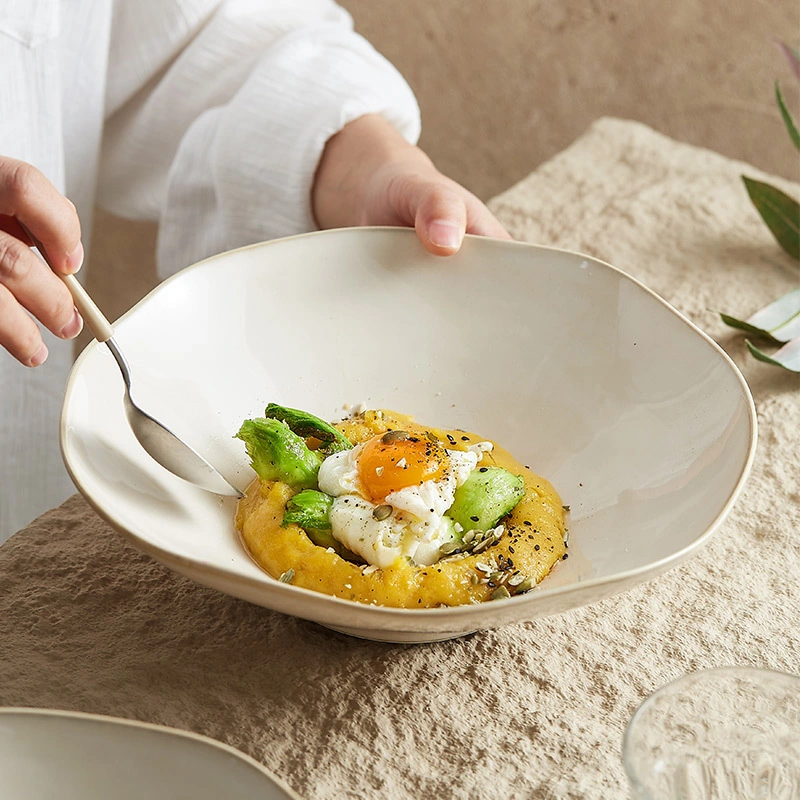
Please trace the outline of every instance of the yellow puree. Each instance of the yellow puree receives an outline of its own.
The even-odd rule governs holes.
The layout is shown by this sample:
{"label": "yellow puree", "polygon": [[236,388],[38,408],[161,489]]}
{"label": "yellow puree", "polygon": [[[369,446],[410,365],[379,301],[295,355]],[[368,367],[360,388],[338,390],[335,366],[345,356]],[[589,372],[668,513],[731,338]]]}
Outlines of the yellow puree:
{"label": "yellow puree", "polygon": [[[508,558],[514,563],[509,572],[519,571],[535,584],[544,578],[564,554],[565,515],[561,499],[548,481],[535,475],[495,443],[493,451],[484,454],[478,465],[503,467],[524,477],[527,492],[504,523],[507,531],[498,543],[475,555],[456,556],[427,567],[410,565],[405,559],[398,559],[389,567],[363,575],[362,568],[313,543],[298,525],[281,526],[287,501],[296,492],[284,483],[254,480],[237,508],[236,524],[254,560],[275,578],[294,569],[293,585],[364,603],[407,608],[425,608],[466,604],[489,600],[495,588],[475,581],[486,578],[485,572],[476,569],[476,563],[497,568]],[[451,449],[466,449],[467,445],[485,440],[475,434],[427,427],[415,423],[411,417],[388,411],[366,411],[363,415],[338,423],[337,427],[354,443],[361,443],[390,429],[399,429],[414,433],[433,432]],[[446,437],[449,433],[455,440],[455,445]],[[506,584],[513,595],[515,587]]]}

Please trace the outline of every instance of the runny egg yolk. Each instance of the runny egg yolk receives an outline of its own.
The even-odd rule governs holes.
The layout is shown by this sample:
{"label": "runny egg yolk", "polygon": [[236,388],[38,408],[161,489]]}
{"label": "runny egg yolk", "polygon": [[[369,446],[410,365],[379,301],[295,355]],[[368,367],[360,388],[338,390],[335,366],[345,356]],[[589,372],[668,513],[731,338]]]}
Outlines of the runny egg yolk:
{"label": "runny egg yolk", "polygon": [[412,486],[417,486],[426,481],[439,479],[445,471],[447,455],[443,447],[424,437],[410,436],[401,432],[391,431],[387,434],[374,437],[365,443],[358,459],[358,475],[363,488],[374,502],[383,502],[390,493]]}

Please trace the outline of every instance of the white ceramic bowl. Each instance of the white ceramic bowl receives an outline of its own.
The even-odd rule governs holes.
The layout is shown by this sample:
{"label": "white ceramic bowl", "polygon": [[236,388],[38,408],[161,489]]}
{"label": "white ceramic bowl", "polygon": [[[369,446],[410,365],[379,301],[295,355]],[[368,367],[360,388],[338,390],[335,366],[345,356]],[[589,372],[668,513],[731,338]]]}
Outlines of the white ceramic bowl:
{"label": "white ceramic bowl", "polygon": [[206,737],[175,729],[111,717],[44,709],[4,708],[0,713],[0,795],[11,800],[140,800],[178,800],[182,798],[194,800],[301,800],[298,796],[256,761],[233,748]]}
{"label": "white ceramic bowl", "polygon": [[444,260],[427,254],[409,229],[344,229],[279,240],[222,254],[190,267],[158,287],[118,322],[116,338],[133,367],[135,395],[141,406],[171,426],[243,488],[252,478],[242,443],[232,438],[243,418],[260,415],[269,401],[306,409],[328,419],[341,417],[343,403],[361,403],[411,413],[422,422],[471,430],[499,442],[553,483],[571,509],[570,559],[528,595],[479,605],[425,610],[402,610],[363,605],[280,583],[263,572],[244,551],[232,524],[235,502],[205,493],[168,473],[141,450],[124,420],[122,379],[108,349],[93,342],[78,359],[68,384],[61,426],[62,452],[76,485],[100,514],[138,547],[185,576],[238,597],[362,637],[392,641],[431,641],[564,611],[631,587],[693,555],[727,515],[748,473],[755,447],[756,421],[751,395],[739,371],[718,346],[656,295],[625,274],[590,257],[543,247],[468,237],[459,255]]}

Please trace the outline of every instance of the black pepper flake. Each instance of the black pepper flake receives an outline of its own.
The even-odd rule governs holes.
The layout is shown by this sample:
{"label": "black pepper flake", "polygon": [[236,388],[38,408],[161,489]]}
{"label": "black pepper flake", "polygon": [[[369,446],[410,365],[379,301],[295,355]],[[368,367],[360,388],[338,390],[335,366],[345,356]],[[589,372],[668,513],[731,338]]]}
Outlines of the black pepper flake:
{"label": "black pepper flake", "polygon": [[479,517],[477,515],[474,515],[470,516],[470,518],[473,522],[477,522],[479,521]]}
{"label": "black pepper flake", "polygon": [[454,445],[456,444],[456,440],[455,439],[451,434],[447,434],[447,438],[450,443]]}
{"label": "black pepper flake", "polygon": [[535,543],[534,548],[536,551],[540,550],[540,545]]}
{"label": "black pepper flake", "polygon": [[568,557],[568,553],[564,553],[562,557],[562,560],[566,560]]}
{"label": "black pepper flake", "polygon": [[509,546],[509,548],[508,549],[511,554],[514,554],[515,552],[513,546]]}
{"label": "black pepper flake", "polygon": [[418,604],[421,604],[422,600],[421,602],[421,598],[418,598]]}
{"label": "black pepper flake", "polygon": [[481,467],[480,469],[479,467],[479,472],[484,473],[488,471],[488,468],[486,467]]}
{"label": "black pepper flake", "polygon": [[461,436],[461,440],[464,441],[469,441],[469,437],[467,436]]}
{"label": "black pepper flake", "polygon": [[530,466],[526,465],[523,467],[528,470],[530,470]]}
{"label": "black pepper flake", "polygon": [[531,521],[525,519],[523,524],[527,526],[531,526],[532,525]]}

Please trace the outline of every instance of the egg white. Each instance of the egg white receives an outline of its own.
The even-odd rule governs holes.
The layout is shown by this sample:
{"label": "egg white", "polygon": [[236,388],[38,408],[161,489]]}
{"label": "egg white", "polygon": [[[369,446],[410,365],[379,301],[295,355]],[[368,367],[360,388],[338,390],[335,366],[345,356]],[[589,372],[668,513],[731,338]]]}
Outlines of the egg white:
{"label": "egg white", "polygon": [[372,565],[385,568],[399,557],[409,557],[415,564],[427,566],[436,562],[441,557],[441,547],[455,537],[453,522],[444,516],[452,505],[456,489],[463,484],[483,454],[475,451],[446,450],[447,461],[444,476],[388,494],[384,503],[392,506],[392,514],[384,520],[376,520],[372,514],[378,505],[368,498],[358,476],[358,460],[364,445],[358,445],[352,449],[334,454],[325,459],[319,471],[318,482],[320,490],[334,497],[330,515],[333,536],[346,547]]}

